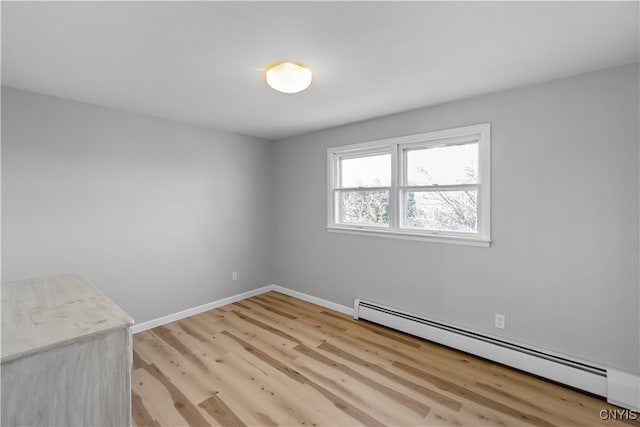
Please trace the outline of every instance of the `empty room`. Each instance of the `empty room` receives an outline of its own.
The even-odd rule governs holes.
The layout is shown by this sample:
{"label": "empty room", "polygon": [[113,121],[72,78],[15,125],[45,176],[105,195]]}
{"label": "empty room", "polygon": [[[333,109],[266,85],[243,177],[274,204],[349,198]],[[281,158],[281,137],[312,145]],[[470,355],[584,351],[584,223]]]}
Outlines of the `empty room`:
{"label": "empty room", "polygon": [[545,426],[640,425],[640,1],[500,2],[269,1],[1,2],[1,425],[6,426]]}

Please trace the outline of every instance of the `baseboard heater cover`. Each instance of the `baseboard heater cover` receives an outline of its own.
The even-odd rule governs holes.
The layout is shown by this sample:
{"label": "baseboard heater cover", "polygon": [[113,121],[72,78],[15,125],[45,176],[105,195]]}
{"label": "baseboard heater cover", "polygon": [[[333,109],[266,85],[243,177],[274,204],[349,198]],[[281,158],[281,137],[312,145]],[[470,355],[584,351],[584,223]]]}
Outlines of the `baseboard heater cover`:
{"label": "baseboard heater cover", "polygon": [[366,320],[472,354],[583,390],[602,396],[607,396],[607,370],[601,367],[575,360],[477,333],[373,302],[356,299],[354,305],[354,318]]}

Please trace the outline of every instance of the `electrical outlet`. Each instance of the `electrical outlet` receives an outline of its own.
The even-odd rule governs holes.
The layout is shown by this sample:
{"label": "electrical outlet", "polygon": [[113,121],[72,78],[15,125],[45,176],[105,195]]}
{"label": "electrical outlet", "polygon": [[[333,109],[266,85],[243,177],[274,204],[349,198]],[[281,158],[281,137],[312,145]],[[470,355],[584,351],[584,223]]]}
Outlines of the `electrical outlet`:
{"label": "electrical outlet", "polygon": [[506,319],[505,315],[495,313],[495,328],[501,329],[505,329],[506,323]]}
{"label": "electrical outlet", "polygon": [[235,271],[233,272],[232,273],[232,280],[235,281],[238,279],[238,273],[239,272]]}

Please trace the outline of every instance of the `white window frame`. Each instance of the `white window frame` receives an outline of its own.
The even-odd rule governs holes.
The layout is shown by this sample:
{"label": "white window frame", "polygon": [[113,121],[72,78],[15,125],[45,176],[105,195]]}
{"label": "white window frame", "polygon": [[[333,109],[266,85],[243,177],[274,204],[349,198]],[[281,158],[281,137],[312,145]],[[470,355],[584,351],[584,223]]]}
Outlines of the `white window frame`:
{"label": "white window frame", "polygon": [[[489,247],[491,242],[491,211],[490,152],[491,146],[490,123],[474,125],[348,145],[327,148],[327,230],[331,232],[426,241],[431,242],[485,247]],[[438,186],[442,190],[461,188],[477,188],[478,214],[476,233],[466,232],[444,231],[411,229],[404,226],[404,193],[411,190],[433,188],[437,186],[409,186],[406,182],[405,157],[405,150],[426,147],[444,146],[458,144],[463,141],[478,142],[478,184],[459,186]],[[339,159],[346,157],[371,155],[378,153],[389,153],[391,157],[391,180],[390,187],[379,187],[389,191],[389,226],[336,223],[338,205],[336,195],[341,191],[356,190],[365,188],[339,188]]]}

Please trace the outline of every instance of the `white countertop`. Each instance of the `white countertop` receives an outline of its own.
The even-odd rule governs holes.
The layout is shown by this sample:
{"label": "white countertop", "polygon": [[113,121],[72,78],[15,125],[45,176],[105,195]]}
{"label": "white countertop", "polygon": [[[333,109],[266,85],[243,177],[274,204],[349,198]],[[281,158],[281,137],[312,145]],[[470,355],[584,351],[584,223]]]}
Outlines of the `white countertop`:
{"label": "white countertop", "polygon": [[133,324],[133,319],[79,274],[73,273],[61,275],[8,282],[1,286],[1,359],[2,363],[48,349],[61,346],[71,342],[110,330],[128,327]]}

